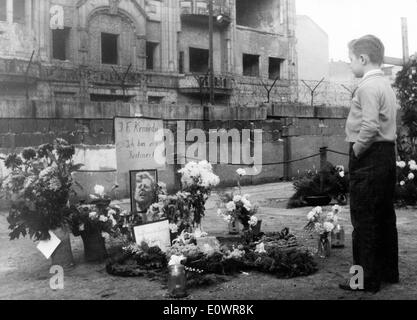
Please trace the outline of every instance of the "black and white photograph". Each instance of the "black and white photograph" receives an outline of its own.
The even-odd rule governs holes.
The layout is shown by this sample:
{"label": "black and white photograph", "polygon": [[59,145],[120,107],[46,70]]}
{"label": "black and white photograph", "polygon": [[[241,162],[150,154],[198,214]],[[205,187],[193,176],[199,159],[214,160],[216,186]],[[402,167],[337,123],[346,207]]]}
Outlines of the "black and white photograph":
{"label": "black and white photograph", "polygon": [[143,170],[139,171],[130,171],[131,195],[131,211],[138,213],[146,213],[149,209],[151,205],[157,202],[157,184],[158,186],[157,170]]}
{"label": "black and white photograph", "polygon": [[[262,310],[273,315],[275,301],[357,301],[416,300],[417,292],[417,0],[0,0],[0,300],[112,300],[157,301],[151,318],[162,319],[178,316],[197,318],[234,315],[260,320]],[[261,307],[260,301],[272,302]]]}

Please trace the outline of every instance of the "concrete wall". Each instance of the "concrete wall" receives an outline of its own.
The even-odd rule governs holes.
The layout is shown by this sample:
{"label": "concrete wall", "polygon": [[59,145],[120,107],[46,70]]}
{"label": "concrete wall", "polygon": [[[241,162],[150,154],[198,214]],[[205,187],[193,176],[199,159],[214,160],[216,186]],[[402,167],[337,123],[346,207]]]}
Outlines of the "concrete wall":
{"label": "concrete wall", "polygon": [[[23,100],[2,100],[0,104],[0,154],[4,155],[10,152],[19,152],[26,146],[37,146],[43,143],[52,142],[54,138],[61,137],[76,145],[75,161],[86,164],[76,176],[77,180],[84,186],[84,190],[76,190],[81,195],[88,195],[96,183],[110,188],[115,184],[120,185],[114,196],[128,197],[129,180],[126,174],[121,175],[116,172],[116,157],[113,132],[113,119],[114,115],[133,116],[138,113],[150,117],[162,117],[166,128],[172,129],[175,139],[177,120],[184,120],[186,131],[205,128],[206,133],[211,129],[239,129],[262,129],[262,169],[259,175],[245,177],[242,184],[256,184],[282,180],[287,174],[289,179],[306,170],[319,167],[319,157],[286,165],[281,163],[285,160],[299,159],[319,152],[320,147],[326,146],[336,151],[347,152],[348,145],[345,141],[344,129],[345,119],[348,113],[348,108],[330,107],[308,107],[300,105],[270,104],[260,108],[232,108],[212,107],[206,110],[209,121],[203,122],[204,108],[199,106],[151,105],[140,105],[117,103],[91,103],[82,105],[69,102],[61,102],[33,101],[28,104]],[[229,164],[214,164],[214,170],[221,178],[221,187],[236,185],[236,169],[246,166],[239,164],[231,164],[232,149],[229,144]],[[178,187],[178,165],[168,165],[165,169],[159,171],[159,178],[166,183],[172,192]],[[347,166],[347,157],[329,153],[328,158],[332,163]],[[8,174],[1,161],[0,162],[0,177]],[[186,142],[187,148],[194,142]]]}

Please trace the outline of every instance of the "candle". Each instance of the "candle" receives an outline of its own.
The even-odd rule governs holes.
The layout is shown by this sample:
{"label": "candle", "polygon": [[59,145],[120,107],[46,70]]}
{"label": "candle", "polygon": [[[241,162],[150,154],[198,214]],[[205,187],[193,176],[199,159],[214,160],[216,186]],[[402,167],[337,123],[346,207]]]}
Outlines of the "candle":
{"label": "candle", "polygon": [[174,298],[182,298],[187,296],[186,287],[186,275],[184,266],[179,264],[174,264],[176,265],[170,265],[169,267],[168,288],[169,295]]}

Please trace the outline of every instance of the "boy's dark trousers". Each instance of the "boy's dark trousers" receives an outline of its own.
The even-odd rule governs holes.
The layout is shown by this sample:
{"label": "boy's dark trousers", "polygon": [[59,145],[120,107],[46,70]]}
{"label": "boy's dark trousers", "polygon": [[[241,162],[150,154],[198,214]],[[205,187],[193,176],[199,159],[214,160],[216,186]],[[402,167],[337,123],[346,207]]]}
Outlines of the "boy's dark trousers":
{"label": "boy's dark trousers", "polygon": [[359,157],[355,157],[351,143],[349,168],[350,180],[350,197],[351,219],[354,230],[352,236],[354,264],[364,267],[364,280],[365,290],[378,290],[382,281],[396,283],[399,277],[398,264],[398,237],[396,225],[396,217],[393,202],[396,179],[395,143],[386,142],[376,142]]}

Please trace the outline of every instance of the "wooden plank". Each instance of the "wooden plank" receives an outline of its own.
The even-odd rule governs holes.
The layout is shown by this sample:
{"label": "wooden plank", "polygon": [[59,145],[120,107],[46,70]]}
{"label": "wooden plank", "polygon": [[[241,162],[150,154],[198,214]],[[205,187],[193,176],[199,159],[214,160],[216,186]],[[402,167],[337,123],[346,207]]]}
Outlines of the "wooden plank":
{"label": "wooden plank", "polygon": [[385,56],[384,59],[384,63],[387,64],[397,66],[403,66],[404,64],[404,63],[403,59],[399,58],[389,57]]}

